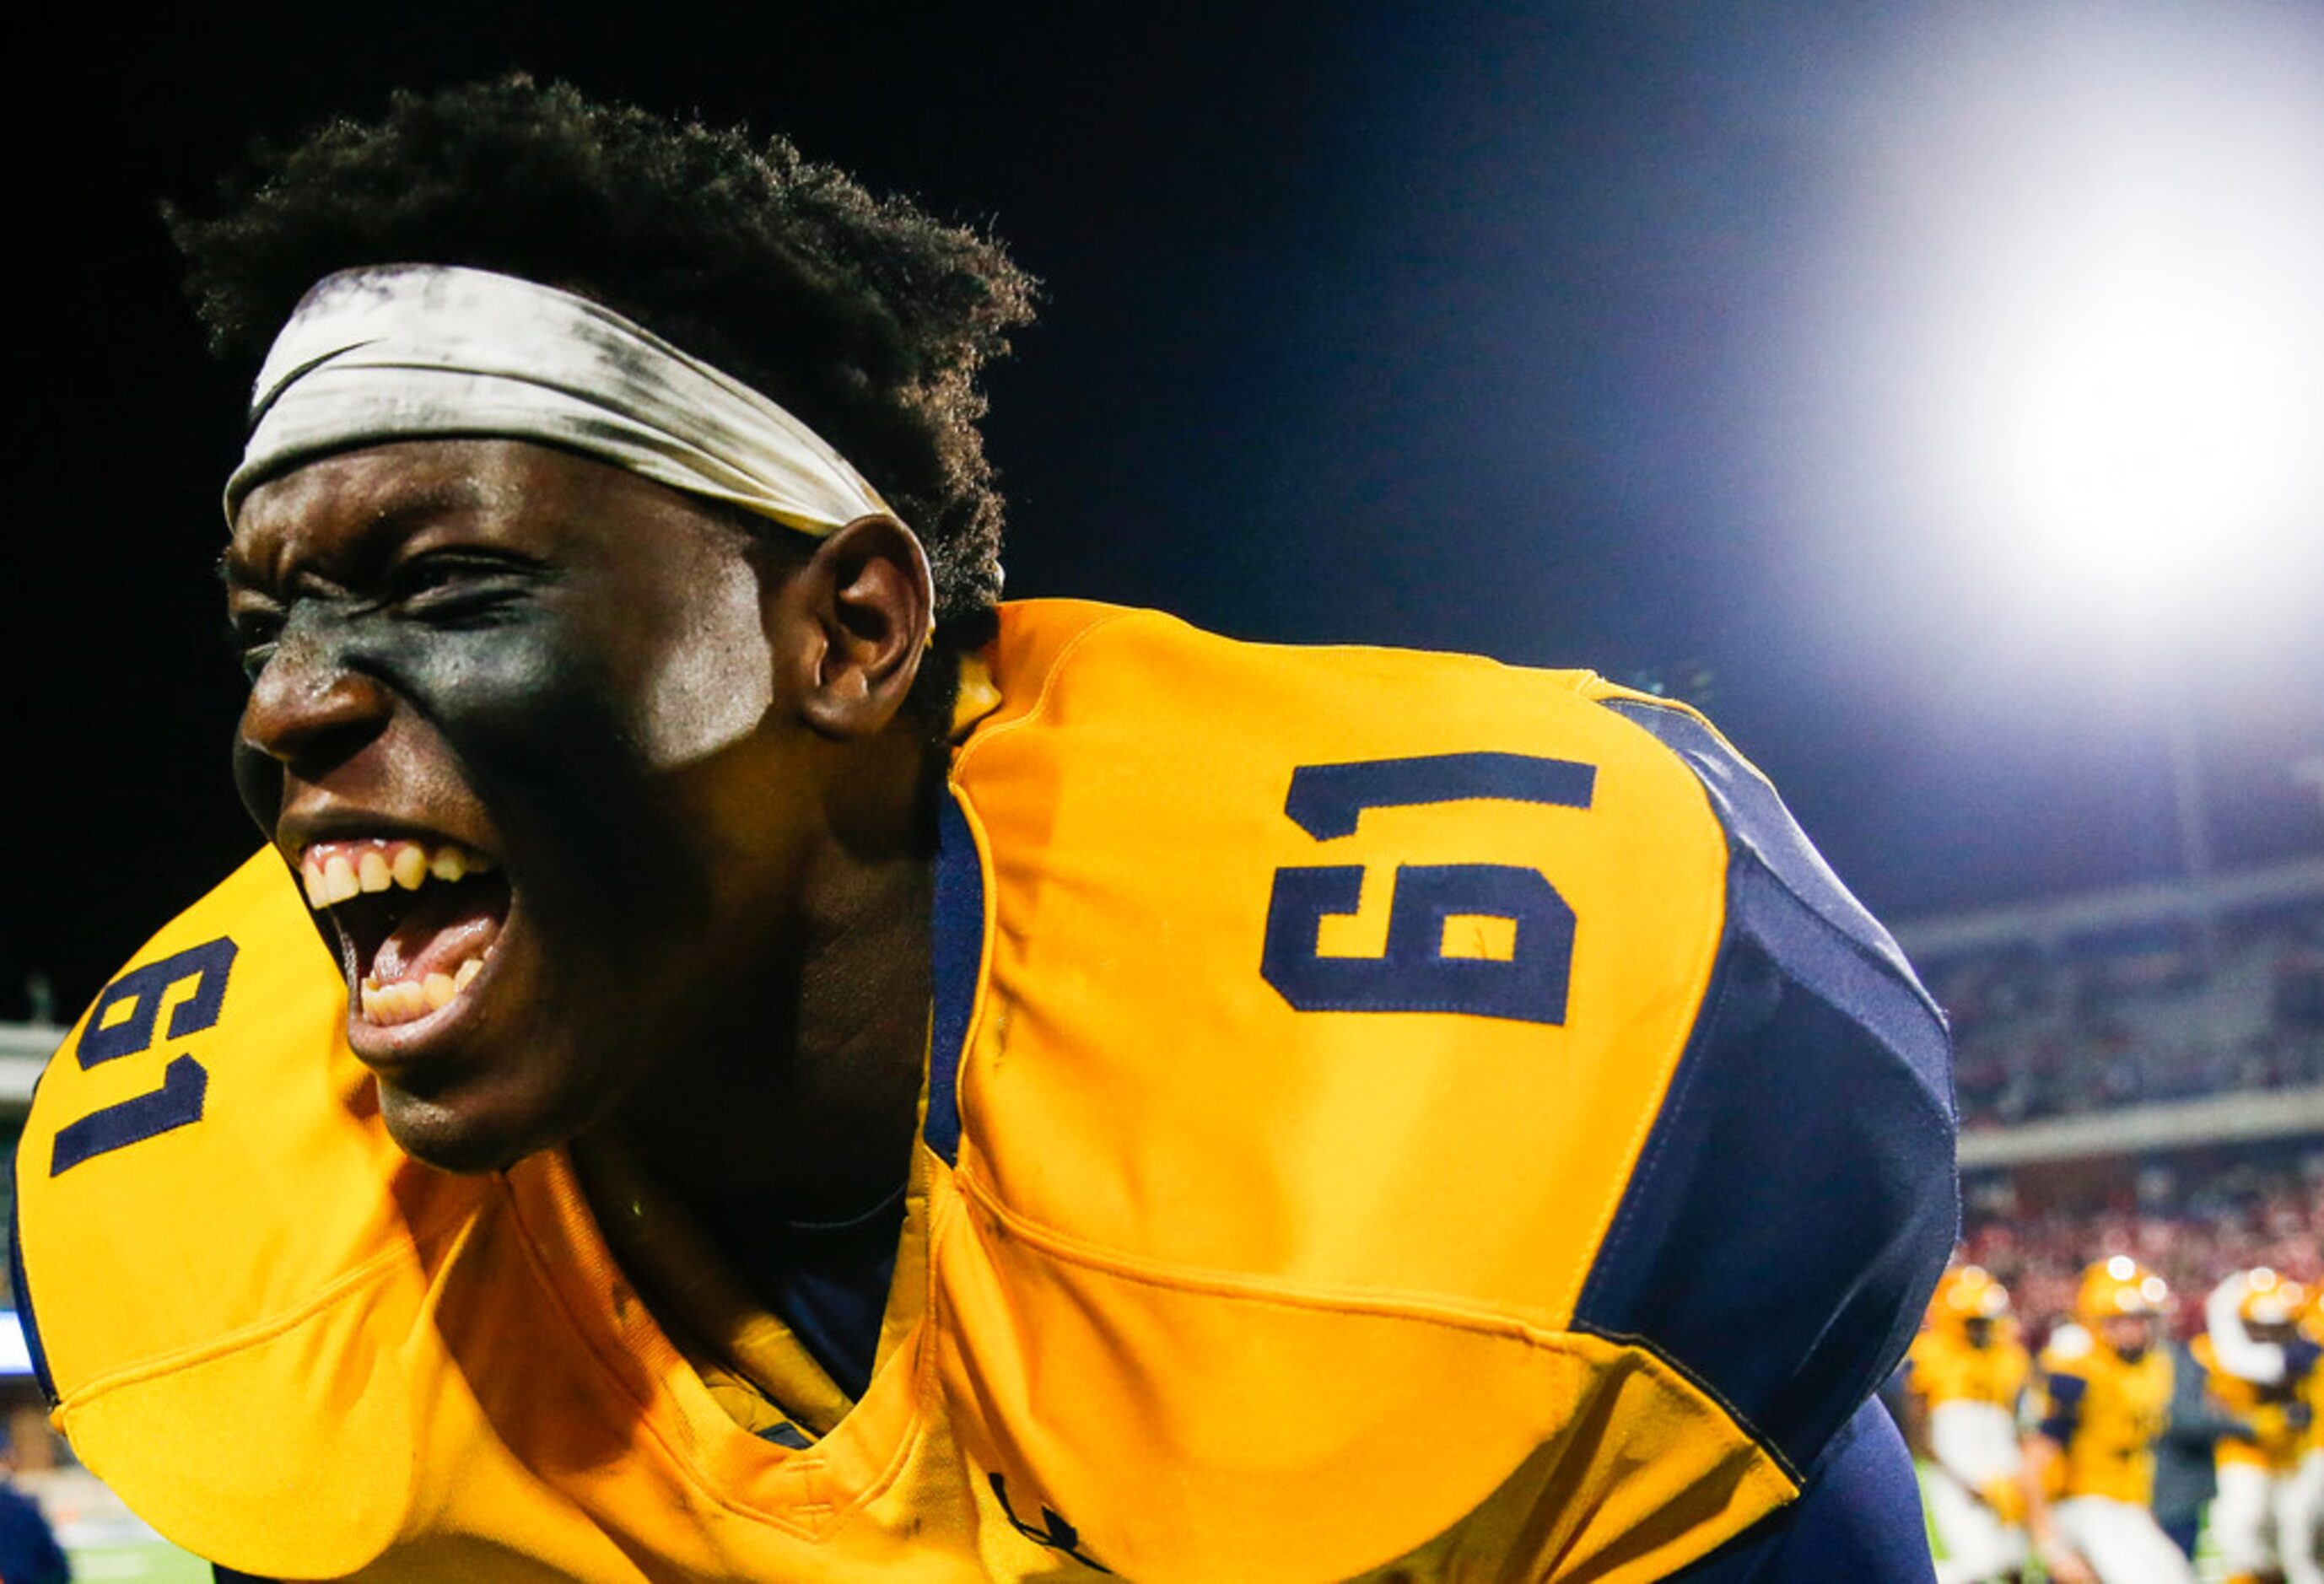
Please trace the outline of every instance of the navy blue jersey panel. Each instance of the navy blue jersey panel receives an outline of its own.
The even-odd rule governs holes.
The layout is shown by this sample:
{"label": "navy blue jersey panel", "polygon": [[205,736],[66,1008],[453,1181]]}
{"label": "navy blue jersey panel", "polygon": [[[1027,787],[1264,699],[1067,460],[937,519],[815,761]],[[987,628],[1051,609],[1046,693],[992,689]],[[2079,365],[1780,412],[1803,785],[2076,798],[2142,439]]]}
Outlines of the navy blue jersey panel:
{"label": "navy blue jersey panel", "polygon": [[983,944],[983,889],[981,860],[972,831],[949,787],[940,796],[932,923],[933,1008],[929,1077],[923,1134],[931,1149],[949,1164],[956,1163],[961,1125],[957,1106],[957,1073],[973,1008]]}
{"label": "navy blue jersey panel", "polygon": [[1855,943],[1838,935],[1821,916],[1809,910],[1792,889],[1747,854],[1729,861],[1728,938],[1756,941],[1774,962],[1789,987],[1803,990],[1859,1025],[1879,1047],[1880,1058],[1898,1067],[1898,1076],[1915,1084],[1930,1108],[1944,1117],[1950,1135],[1956,1118],[1950,1035],[1941,1016],[1914,978],[1897,978],[1883,964],[1857,950]]}
{"label": "navy blue jersey panel", "polygon": [[11,1285],[15,1297],[18,1319],[36,1381],[47,1401],[53,1406],[59,1399],[45,1356],[23,1262],[21,1231],[21,1201],[12,1194],[8,1252]]}
{"label": "navy blue jersey panel", "polygon": [[2087,1391],[2088,1380],[2070,1373],[2055,1371],[2047,1374],[2045,1378],[2050,1411],[2039,1426],[2040,1432],[2063,1446],[2069,1443],[2079,1425],[2081,1404]]}
{"label": "navy blue jersey panel", "polygon": [[859,1400],[869,1388],[886,1301],[893,1276],[897,1239],[900,1236],[903,1207],[899,1200],[893,1225],[883,1226],[884,1239],[875,1246],[850,1250],[852,1260],[827,1252],[822,1260],[803,1260],[788,1268],[783,1285],[770,1295],[774,1310],[844,1392]]}
{"label": "navy blue jersey panel", "polygon": [[1892,1420],[1877,1403],[1867,1403],[1839,1433],[1812,1469],[1799,1500],[1760,1522],[1716,1553],[1674,1576],[1674,1584],[1805,1584],[1809,1581],[1846,1580],[1852,1584],[1927,1584],[1935,1577],[1920,1492],[1909,1454]]}
{"label": "navy blue jersey panel", "polygon": [[1874,1400],[1886,1409],[1892,1419],[1902,1424],[1908,1412],[1908,1398],[1910,1394],[1911,1361],[1908,1354],[1884,1380],[1878,1388]]}
{"label": "navy blue jersey panel", "polygon": [[751,1215],[706,1215],[706,1227],[733,1259],[750,1289],[767,1303],[849,1397],[860,1398],[868,1387],[907,1209],[901,1184],[890,1199],[850,1222],[818,1225],[775,1221]]}
{"label": "navy blue jersey panel", "polygon": [[[1858,902],[1794,821],[1775,790],[1699,719],[1682,710],[1634,700],[1609,700],[1605,706],[1644,728],[1686,761],[1702,781],[1728,833],[1730,844],[1755,856],[1764,869],[1858,950],[1876,957],[1935,1020],[1942,1021],[1890,934]],[[1950,1047],[1944,1047],[1942,1061],[1932,1063],[1922,1077],[1950,1100]]]}
{"label": "navy blue jersey panel", "polygon": [[[1849,934],[1861,911],[1839,889],[1811,903],[1815,875],[1772,870],[1814,856],[1773,797],[1743,794],[1737,784],[1765,785],[1728,756],[1729,793],[1712,803],[1729,824],[1727,924],[1720,961],[1666,1096],[1576,1306],[1575,1328],[1645,1344],[1702,1385],[1754,1435],[1794,1469],[1805,1468],[1898,1362],[1950,1252],[1959,1224],[1948,1041],[1942,1021],[1883,933]],[[1701,770],[1717,740],[1683,714],[1650,708],[1639,713],[1683,721],[1700,740],[1688,760]],[[1774,820],[1784,830],[1737,830],[1735,820]]]}

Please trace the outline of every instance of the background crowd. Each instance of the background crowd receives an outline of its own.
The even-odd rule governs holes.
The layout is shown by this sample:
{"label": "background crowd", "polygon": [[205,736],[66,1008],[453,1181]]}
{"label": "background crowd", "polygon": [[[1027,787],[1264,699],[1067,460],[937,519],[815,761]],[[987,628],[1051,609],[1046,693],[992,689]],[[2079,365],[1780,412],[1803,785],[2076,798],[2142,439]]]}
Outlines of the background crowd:
{"label": "background crowd", "polygon": [[2231,1271],[2267,1266],[2306,1284],[2324,1278],[2324,1146],[2310,1142],[2310,1154],[2289,1148],[2222,1161],[2192,1160],[2141,1168],[2126,1186],[2104,1168],[2092,1168],[2083,1192],[2048,1208],[2031,1202],[2037,1190],[2024,1178],[1997,1174],[1970,1181],[1962,1258],[1985,1267],[2009,1288],[2030,1343],[2038,1348],[2054,1325],[2070,1312],[2080,1274],[2092,1258],[2124,1252],[2163,1276],[2180,1299],[2171,1318],[2176,1334],[2190,1336],[2201,1325],[2201,1296]]}
{"label": "background crowd", "polygon": [[2209,930],[2181,920],[2049,945],[2023,940],[1923,965],[1932,990],[1953,1021],[1957,1045],[1956,1081],[1964,1127],[1989,1128],[2135,1104],[2244,1091],[2280,1090],[2324,1083],[2324,906],[2313,903],[2270,915],[2224,920]]}

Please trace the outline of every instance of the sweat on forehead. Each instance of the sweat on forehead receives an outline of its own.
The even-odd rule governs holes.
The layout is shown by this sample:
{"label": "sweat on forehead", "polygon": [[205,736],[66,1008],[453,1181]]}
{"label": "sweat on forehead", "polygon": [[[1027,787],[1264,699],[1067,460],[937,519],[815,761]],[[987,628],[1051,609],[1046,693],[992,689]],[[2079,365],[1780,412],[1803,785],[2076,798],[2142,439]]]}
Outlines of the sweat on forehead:
{"label": "sweat on forehead", "polygon": [[225,490],[228,523],[255,484],[321,455],[401,439],[485,436],[540,441],[594,456],[690,494],[718,500],[817,538],[867,516],[893,516],[876,491],[831,447],[773,401],[597,303],[536,282],[467,267],[407,264],[353,269],[327,277],[307,293],[274,342],[254,387],[246,451]]}

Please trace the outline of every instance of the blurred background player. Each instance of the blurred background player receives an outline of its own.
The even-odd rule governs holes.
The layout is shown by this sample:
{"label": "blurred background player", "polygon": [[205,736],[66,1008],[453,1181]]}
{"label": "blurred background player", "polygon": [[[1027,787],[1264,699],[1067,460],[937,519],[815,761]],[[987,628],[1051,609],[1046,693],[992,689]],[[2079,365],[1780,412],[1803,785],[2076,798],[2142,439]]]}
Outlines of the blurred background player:
{"label": "blurred background player", "polygon": [[2215,1447],[2218,1494],[2210,1514],[2211,1534],[2231,1584],[2282,1579],[2314,1584],[2318,1577],[2296,1485],[2318,1348],[2297,1332],[2297,1322],[2309,1296],[2302,1287],[2264,1266],[2233,1273],[2214,1288],[2205,1305],[2205,1331],[2190,1345],[2209,1396],[2248,1425],[2248,1436],[2222,1438]]}
{"label": "blurred background player", "polygon": [[2089,1266],[2076,1293],[2076,1324],[2060,1327],[2042,1354],[2043,1415],[2025,1446],[2024,1488],[2028,1504],[2028,1529],[2043,1565],[2059,1584],[2190,1584],[2195,1577],[2186,1559],[2162,1531],[2151,1510],[2154,1445],[2165,1426],[2174,1377],[2170,1355],[2157,1345],[2170,1293],[2161,1278],[2126,1256],[2117,1255]]}
{"label": "blurred background player", "polygon": [[14,1455],[12,1441],[0,1437],[0,1584],[69,1584],[73,1570],[39,1504],[13,1483]]}
{"label": "blurred background player", "polygon": [[2030,1375],[2030,1358],[2016,1335],[2008,1291],[1981,1267],[1963,1265],[1948,1272],[1932,1296],[1926,1324],[1909,1350],[1907,1384],[1926,1425],[1925,1489],[1933,1523],[1945,1556],[1936,1568],[1941,1584],[1973,1584],[2017,1576],[2028,1560],[2017,1414]]}
{"label": "blurred background player", "polygon": [[2197,1556],[2208,1511],[2217,1493],[2215,1448],[2223,1437],[2248,1437],[2250,1428],[2243,1419],[2226,1411],[2205,1389],[2206,1373],[2190,1349],[2190,1340],[2174,1334],[2164,1343],[2172,1361],[2173,1386],[2165,1430],[2156,1443],[2152,1510],[2166,1535],[2190,1560]]}
{"label": "blurred background player", "polygon": [[[2298,1584],[2312,1584],[2324,1575],[2324,1365],[2311,1366],[2305,1379],[2302,1401],[2306,1422],[2301,1436],[2301,1457],[2289,1499],[2282,1509],[2287,1577]],[[2324,1284],[2310,1285],[2300,1325],[2300,1335],[2308,1345],[2324,1349]]]}

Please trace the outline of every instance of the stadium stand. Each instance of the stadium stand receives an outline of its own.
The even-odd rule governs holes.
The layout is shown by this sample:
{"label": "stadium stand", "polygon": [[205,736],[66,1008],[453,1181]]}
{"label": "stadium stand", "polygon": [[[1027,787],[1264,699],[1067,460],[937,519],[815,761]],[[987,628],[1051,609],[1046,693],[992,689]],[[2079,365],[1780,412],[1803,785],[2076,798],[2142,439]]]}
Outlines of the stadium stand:
{"label": "stadium stand", "polygon": [[2205,884],[2154,883],[1921,922],[1898,933],[1956,1029],[1965,1213],[1964,1255],[2007,1283],[2035,1345],[2070,1308],[2076,1279],[2090,1258],[2122,1251],[2159,1271],[2182,1297],[2179,1329],[2199,1325],[2200,1295],[2230,1269],[2268,1264],[2302,1279],[2324,1275],[2324,858],[2218,875]]}
{"label": "stadium stand", "polygon": [[2235,1092],[2324,1090],[2324,859],[2218,877],[2206,885],[2151,885],[1928,922],[1899,935],[1953,1023],[1957,1044],[1957,1088],[1965,1128],[1988,1128]]}

